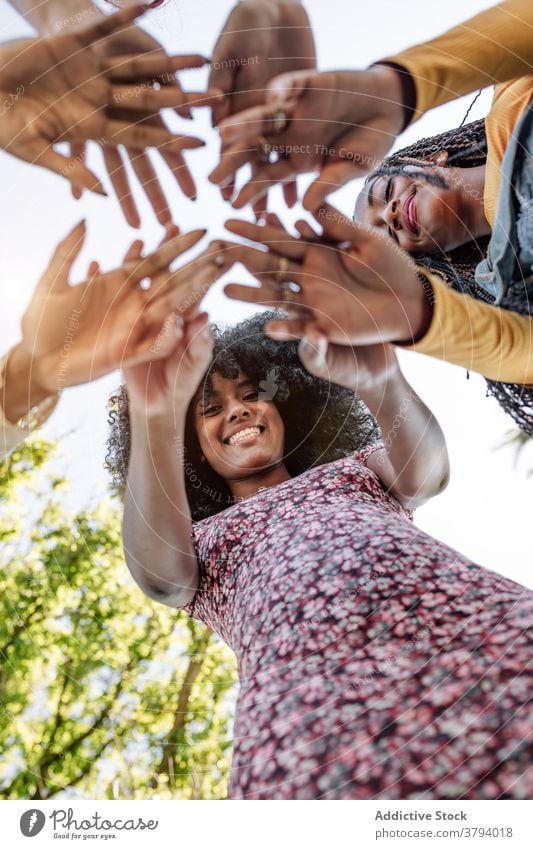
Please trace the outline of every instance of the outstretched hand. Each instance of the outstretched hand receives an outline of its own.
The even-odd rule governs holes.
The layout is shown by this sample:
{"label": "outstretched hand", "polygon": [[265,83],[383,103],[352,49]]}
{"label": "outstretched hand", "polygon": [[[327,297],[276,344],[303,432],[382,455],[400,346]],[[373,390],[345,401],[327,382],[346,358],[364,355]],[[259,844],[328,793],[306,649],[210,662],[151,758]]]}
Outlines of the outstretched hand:
{"label": "outstretched hand", "polygon": [[316,211],[328,195],[352,179],[362,176],[377,166],[390,149],[396,137],[402,130],[405,118],[399,75],[392,69],[382,65],[363,71],[318,72],[311,70],[283,74],[268,82],[264,103],[226,118],[219,126],[223,144],[220,163],[209,178],[224,187],[233,189],[236,173],[245,163],[252,166],[252,177],[233,199],[233,206],[241,208],[250,202],[257,204],[274,184],[291,182],[300,174],[319,170],[319,175],[306,192],[303,202],[307,210]]}
{"label": "outstretched hand", "polygon": [[286,334],[302,335],[302,322],[312,319],[316,327],[332,342],[343,345],[369,345],[398,341],[409,341],[422,333],[431,318],[431,305],[421,284],[413,260],[396,246],[392,239],[379,231],[354,224],[333,207],[325,206],[318,212],[318,219],[323,226],[323,233],[321,238],[304,222],[299,223],[300,238],[294,237],[285,230],[275,216],[269,215],[265,227],[238,220],[227,221],[226,227],[232,233],[242,238],[257,242],[261,247],[255,248],[240,244],[231,246],[227,251],[232,261],[241,262],[260,284],[257,288],[240,284],[230,284],[225,287],[227,297],[285,310],[289,313],[288,321],[274,321],[268,325],[271,335],[280,340],[287,338]]}
{"label": "outstretched hand", "polygon": [[[226,117],[262,103],[265,89],[272,78],[285,72],[316,68],[316,51],[312,29],[307,12],[299,0],[246,0],[235,5],[222,29],[213,52],[209,86],[221,90],[226,96],[213,109],[214,120],[217,124]],[[245,51],[244,45],[250,45]]]}
{"label": "outstretched hand", "polygon": [[[197,66],[199,57],[169,57],[161,51],[140,56],[102,57],[102,46],[132,29],[134,20],[145,11],[146,5],[136,5],[78,28],[39,38],[0,45],[0,98],[8,105],[0,125],[0,147],[26,161],[45,167],[66,178],[79,190],[84,188],[106,194],[96,175],[86,166],[81,145],[88,140],[94,140],[106,150],[114,150],[119,144],[138,151],[153,146],[165,151],[165,155],[178,157],[180,167],[184,164],[180,158],[188,143],[165,128],[159,117],[159,109],[211,104],[217,98],[201,93],[184,94],[178,86],[161,86],[157,89],[148,82],[173,73],[189,61]],[[54,147],[57,143],[67,141],[76,147],[69,157],[59,154]]]}
{"label": "outstretched hand", "polygon": [[198,312],[200,303],[208,288],[225,270],[216,243],[174,272],[170,266],[174,259],[191,249],[205,234],[205,229],[179,235],[176,228],[170,229],[157,251],[142,257],[142,242],[134,242],[128,251],[121,267],[106,273],[101,272],[97,263],[92,263],[87,282],[73,286],[69,284],[70,271],[84,241],[85,227],[82,221],[59,246],[47,271],[41,280],[22,319],[22,340],[18,347],[33,359],[31,380],[38,381],[44,395],[95,379],[122,366],[140,364],[166,357],[174,345],[171,326],[176,324],[176,315]]}

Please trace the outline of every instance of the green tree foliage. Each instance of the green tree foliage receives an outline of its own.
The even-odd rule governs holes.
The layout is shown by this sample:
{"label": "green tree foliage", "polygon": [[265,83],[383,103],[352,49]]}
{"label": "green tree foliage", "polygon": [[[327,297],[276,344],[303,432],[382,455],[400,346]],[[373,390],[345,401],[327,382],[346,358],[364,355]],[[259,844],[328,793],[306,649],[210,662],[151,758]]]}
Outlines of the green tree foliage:
{"label": "green tree foliage", "polygon": [[131,580],[122,555],[119,505],[108,498],[97,507],[72,514],[64,505],[65,480],[54,472],[54,446],[34,438],[0,467],[0,795],[8,799],[87,798],[180,798],[218,799],[226,798],[236,674],[233,655],[210,631],[185,615],[148,600]]}

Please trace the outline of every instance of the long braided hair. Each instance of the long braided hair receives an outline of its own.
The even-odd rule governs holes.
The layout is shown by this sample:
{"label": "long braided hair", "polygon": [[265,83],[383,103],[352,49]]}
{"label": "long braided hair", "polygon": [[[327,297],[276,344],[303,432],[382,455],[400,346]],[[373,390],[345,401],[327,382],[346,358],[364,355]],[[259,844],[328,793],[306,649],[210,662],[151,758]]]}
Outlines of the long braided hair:
{"label": "long braided hair", "polygon": [[[445,167],[474,167],[486,164],[487,148],[484,120],[478,120],[459,128],[426,138],[389,156],[367,179],[394,174],[413,174],[404,171],[406,166],[413,165],[429,168],[434,166],[437,154],[443,151],[448,151],[448,159]],[[494,298],[475,282],[475,270],[478,263],[485,258],[490,237],[483,237],[466,243],[444,255],[416,257],[417,263],[441,275],[453,289],[494,305]],[[520,429],[533,437],[533,388],[517,384],[504,383],[487,379],[487,390],[514,420]],[[532,293],[525,286],[515,285],[503,297],[498,306],[526,315],[532,315]]]}

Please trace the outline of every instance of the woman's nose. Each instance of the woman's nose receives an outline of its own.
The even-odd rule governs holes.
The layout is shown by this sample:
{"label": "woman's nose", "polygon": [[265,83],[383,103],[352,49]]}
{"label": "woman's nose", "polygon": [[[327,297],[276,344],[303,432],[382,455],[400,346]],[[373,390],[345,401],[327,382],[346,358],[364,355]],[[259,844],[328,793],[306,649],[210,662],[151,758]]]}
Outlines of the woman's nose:
{"label": "woman's nose", "polygon": [[385,224],[394,229],[398,229],[399,223],[400,202],[396,199],[391,199],[387,205],[384,208],[382,213]]}
{"label": "woman's nose", "polygon": [[234,421],[240,418],[249,419],[250,413],[246,407],[240,402],[236,402],[229,407],[228,414],[228,421]]}

